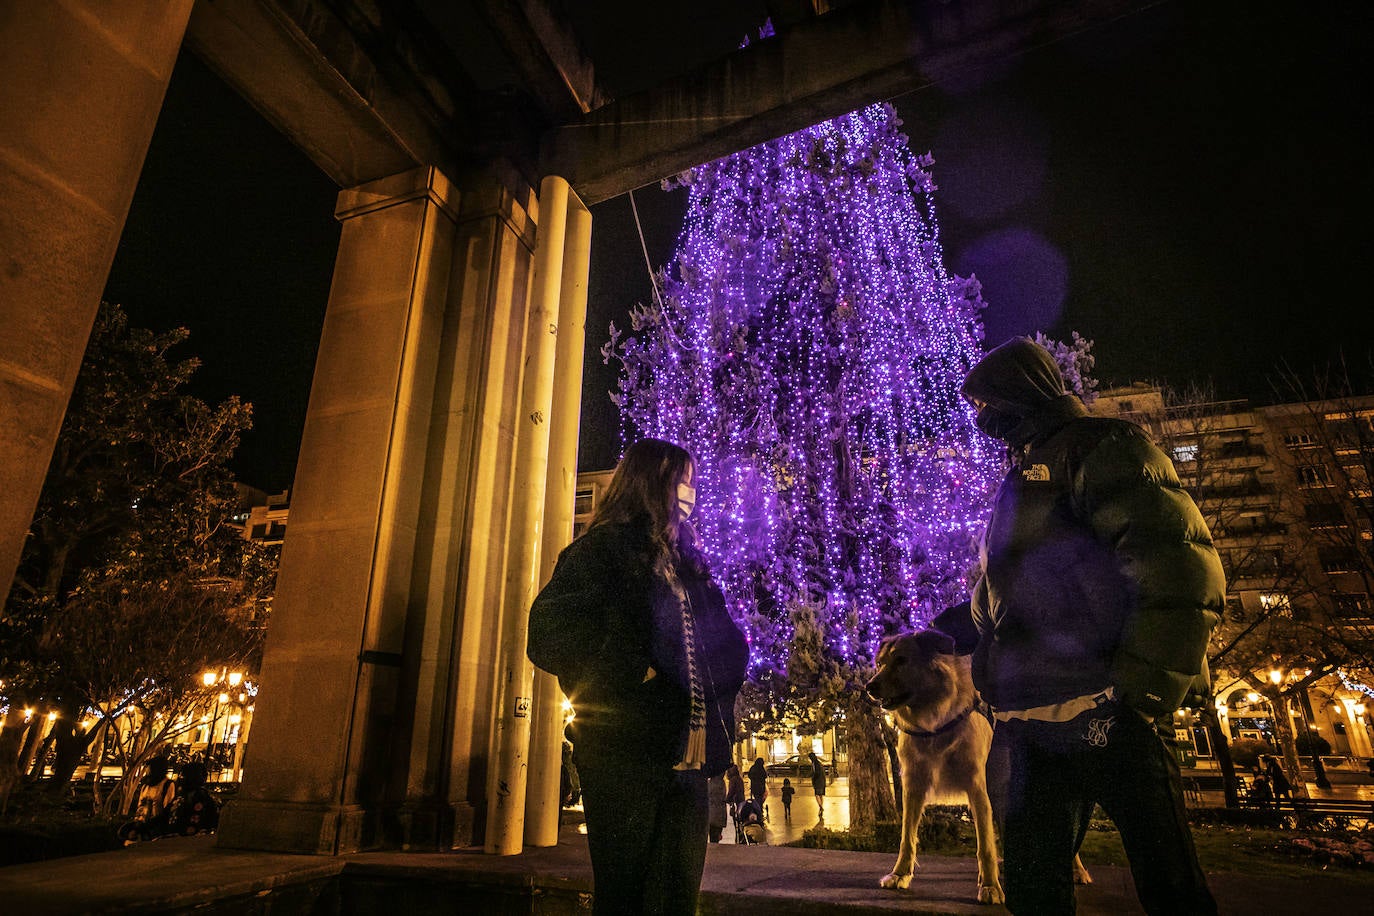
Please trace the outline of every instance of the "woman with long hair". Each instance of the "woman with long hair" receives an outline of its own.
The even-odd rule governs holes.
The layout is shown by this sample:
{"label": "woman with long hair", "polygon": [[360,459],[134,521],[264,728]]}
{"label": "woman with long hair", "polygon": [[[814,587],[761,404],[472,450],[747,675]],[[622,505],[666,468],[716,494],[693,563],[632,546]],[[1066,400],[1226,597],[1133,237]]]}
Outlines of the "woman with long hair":
{"label": "woman with long hair", "polygon": [[726,611],[723,595],[712,580],[689,520],[695,503],[694,466],[688,451],[668,442],[648,438],[632,445],[621,460],[588,531],[561,553],[553,575],[530,609],[528,656],[537,666],[556,675],[576,714],[570,729],[581,782],[594,881],[594,914],[695,914],[708,837],[707,781],[730,765],[734,730],[734,701],[744,678],[748,655],[746,641]]}

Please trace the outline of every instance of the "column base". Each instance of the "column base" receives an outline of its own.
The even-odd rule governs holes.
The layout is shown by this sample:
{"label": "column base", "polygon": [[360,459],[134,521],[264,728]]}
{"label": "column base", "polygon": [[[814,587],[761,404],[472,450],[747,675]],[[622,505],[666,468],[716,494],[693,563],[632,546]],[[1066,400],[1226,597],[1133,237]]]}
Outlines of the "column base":
{"label": "column base", "polygon": [[228,802],[222,812],[216,835],[216,845],[224,848],[325,855],[337,855],[357,852],[373,844],[376,831],[369,828],[369,814],[362,806],[322,805],[237,799]]}
{"label": "column base", "polygon": [[384,820],[387,845],[398,847],[403,851],[428,852],[444,851],[453,847],[454,812],[450,805],[439,803],[413,803],[394,808]]}

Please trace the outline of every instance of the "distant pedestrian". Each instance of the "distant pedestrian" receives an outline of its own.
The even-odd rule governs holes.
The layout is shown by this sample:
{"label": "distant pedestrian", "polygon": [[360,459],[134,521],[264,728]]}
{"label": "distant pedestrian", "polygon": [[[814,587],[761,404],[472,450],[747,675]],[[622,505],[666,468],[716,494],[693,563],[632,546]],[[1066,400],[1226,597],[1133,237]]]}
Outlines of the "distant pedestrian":
{"label": "distant pedestrian", "polygon": [[1290,781],[1275,757],[1267,756],[1264,775],[1268,778],[1276,804],[1280,798],[1286,798],[1291,804],[1293,795]]}
{"label": "distant pedestrian", "polygon": [[119,828],[118,834],[127,846],[142,840],[148,840],[165,832],[168,811],[176,795],[176,784],[169,775],[169,762],[165,756],[157,755],[147,762],[144,775],[139,784],[139,790],[135,804],[134,819]]}
{"label": "distant pedestrian", "polygon": [[793,797],[795,793],[795,789],[791,784],[789,778],[784,778],[781,790],[781,797],[784,810],[785,821],[791,822],[791,806]]}
{"label": "distant pedestrian", "polygon": [[813,750],[808,755],[812,770],[811,777],[814,794],[818,797],[824,797],[826,789],[827,781],[824,766]]}
{"label": "distant pedestrian", "polygon": [[731,764],[725,772],[726,796],[726,805],[728,814],[732,818],[737,818],[740,810],[746,799],[744,784],[745,780],[737,765]]}
{"label": "distant pedestrian", "polygon": [[723,831],[727,821],[727,810],[725,778],[722,774],[708,778],[708,838],[711,843],[719,843],[723,835]]}
{"label": "distant pedestrian", "polygon": [[1249,796],[1254,803],[1267,808],[1273,805],[1275,800],[1269,781],[1265,776],[1257,776],[1253,781]]}
{"label": "distant pedestrian", "polygon": [[217,803],[206,787],[207,769],[203,763],[193,760],[181,766],[177,786],[177,795],[171,807],[167,822],[167,834],[188,836],[197,834],[214,832],[218,825],[219,811]]}
{"label": "distant pedestrian", "polygon": [[767,793],[766,787],[767,771],[762,757],[758,757],[747,773],[750,784],[750,797],[762,803]]}
{"label": "distant pedestrian", "polygon": [[562,807],[575,806],[581,801],[581,789],[580,778],[574,758],[574,750],[571,742],[565,739],[562,748],[562,758],[560,782],[562,803]]}

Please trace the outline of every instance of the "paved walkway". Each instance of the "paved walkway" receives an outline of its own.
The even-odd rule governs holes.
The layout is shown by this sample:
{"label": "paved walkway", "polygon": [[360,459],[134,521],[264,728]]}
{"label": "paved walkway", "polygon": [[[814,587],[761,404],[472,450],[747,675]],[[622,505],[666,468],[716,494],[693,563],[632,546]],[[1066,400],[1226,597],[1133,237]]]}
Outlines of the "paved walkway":
{"label": "paved walkway", "polygon": [[[217,850],[211,837],[159,841],[108,853],[0,868],[0,910],[9,916],[66,916],[121,913],[309,913],[326,900],[325,911],[344,913],[492,912],[492,888],[518,894],[537,889],[535,912],[584,912],[592,881],[584,838],[570,825],[557,846],[510,857],[486,856],[475,848],[446,854],[374,853],[334,858]],[[723,844],[709,848],[700,913],[751,916],[818,916],[834,914],[1002,914],[1004,908],[974,904],[976,866],[972,859],[924,856],[911,891],[882,891],[877,881],[892,865],[892,855]],[[1208,875],[1222,914],[1240,916],[1273,913],[1369,913],[1369,884],[1334,871],[1299,880],[1219,873]],[[1079,912],[1085,916],[1115,916],[1140,912],[1127,869],[1094,865],[1094,885],[1079,889]]]}
{"label": "paved walkway", "polygon": [[[0,868],[0,912],[8,916],[74,916],[78,914],[258,913],[289,914],[324,911],[344,914],[508,911],[513,896],[534,894],[539,913],[584,912],[592,882],[585,837],[569,822],[556,847],[528,850],[521,856],[493,857],[474,848],[442,854],[385,852],[339,857],[281,855],[216,849],[211,838],[171,839],[101,854]],[[970,858],[923,856],[913,887],[905,893],[881,890],[877,881],[892,867],[893,855],[785,847],[824,815],[825,825],[840,828],[848,824],[847,780],[834,783],[820,808],[808,788],[795,796],[790,824],[782,815],[779,781],[770,787],[769,846],[736,845],[729,827],[723,843],[710,846],[700,913],[781,916],[884,913],[1001,914],[1004,908],[975,905],[976,863]],[[1369,877],[1334,869],[1296,879],[1215,872],[1208,875],[1222,914],[1370,913]],[[1079,912],[1088,916],[1140,913],[1128,869],[1093,865],[1094,885],[1079,889]],[[1367,781],[1340,781],[1330,791],[1337,797],[1370,797],[1374,791]]]}

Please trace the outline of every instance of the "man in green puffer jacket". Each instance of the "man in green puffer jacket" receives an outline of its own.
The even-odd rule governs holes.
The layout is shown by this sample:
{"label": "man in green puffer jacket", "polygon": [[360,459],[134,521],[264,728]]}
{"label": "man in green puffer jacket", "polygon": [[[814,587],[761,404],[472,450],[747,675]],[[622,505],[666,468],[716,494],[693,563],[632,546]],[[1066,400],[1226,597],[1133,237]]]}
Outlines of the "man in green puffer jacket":
{"label": "man in green puffer jacket", "polygon": [[1139,899],[1148,913],[1213,914],[1217,911],[1199,867],[1187,823],[1177,763],[1158,735],[1154,721],[1171,728],[1171,715],[1191,690],[1207,691],[1206,645],[1224,602],[1224,577],[1206,525],[1167,458],[1138,426],[1121,420],[1090,417],[1076,396],[1065,393],[1062,375],[1051,354],[1026,338],[1016,338],[990,352],[968,375],[962,392],[976,408],[979,429],[1009,444],[1013,467],[998,492],[982,550],[983,575],[974,590],[971,613],[980,636],[973,660],[975,682],[996,713],[999,742],[1009,749],[1011,765],[1004,829],[1007,906],[1014,913],[1074,913],[1072,862],[1096,803],[1116,822],[1131,864]]}

